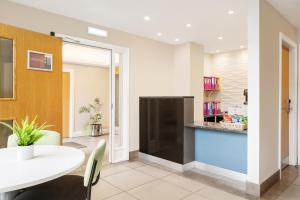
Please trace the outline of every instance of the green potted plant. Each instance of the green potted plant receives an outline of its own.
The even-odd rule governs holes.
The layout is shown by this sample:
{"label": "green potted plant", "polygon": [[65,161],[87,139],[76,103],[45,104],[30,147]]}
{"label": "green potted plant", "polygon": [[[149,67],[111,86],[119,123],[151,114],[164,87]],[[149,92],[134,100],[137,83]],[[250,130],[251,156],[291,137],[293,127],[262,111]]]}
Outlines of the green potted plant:
{"label": "green potted plant", "polygon": [[97,136],[101,135],[102,128],[101,121],[102,115],[100,109],[101,111],[101,105],[100,100],[99,98],[95,98],[93,102],[93,103],[90,104],[85,106],[81,106],[79,109],[79,112],[80,114],[85,113],[89,114],[88,130],[91,130],[91,136]]}
{"label": "green potted plant", "polygon": [[38,141],[38,140],[44,136],[42,130],[48,127],[45,123],[40,126],[36,123],[36,117],[31,121],[30,121],[28,116],[27,115],[25,119],[21,121],[21,125],[20,125],[15,121],[14,121],[12,126],[8,124],[1,122],[0,123],[9,128],[13,133],[16,137],[17,147],[17,156],[19,161],[22,161],[30,159],[33,157],[33,153],[34,149],[33,144]]}

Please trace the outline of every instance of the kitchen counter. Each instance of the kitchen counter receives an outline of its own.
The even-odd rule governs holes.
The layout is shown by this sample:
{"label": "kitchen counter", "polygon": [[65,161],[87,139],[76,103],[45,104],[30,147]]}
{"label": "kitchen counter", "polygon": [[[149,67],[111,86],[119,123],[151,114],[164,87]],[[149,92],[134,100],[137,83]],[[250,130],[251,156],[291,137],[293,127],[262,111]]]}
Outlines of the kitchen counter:
{"label": "kitchen counter", "polygon": [[245,134],[247,134],[247,130],[242,130],[244,131],[238,130],[234,130],[225,128],[220,125],[222,124],[210,122],[195,122],[193,123],[185,124],[185,127],[194,128],[204,129],[207,130],[218,131],[228,133]]}

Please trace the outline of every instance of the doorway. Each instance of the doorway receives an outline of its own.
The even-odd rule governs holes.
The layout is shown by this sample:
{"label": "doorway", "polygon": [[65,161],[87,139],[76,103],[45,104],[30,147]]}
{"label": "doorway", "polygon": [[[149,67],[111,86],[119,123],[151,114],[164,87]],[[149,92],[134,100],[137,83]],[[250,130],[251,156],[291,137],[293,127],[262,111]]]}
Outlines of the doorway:
{"label": "doorway", "polygon": [[[107,126],[103,126],[103,133],[106,133],[107,140],[107,148],[106,152],[108,153],[107,159],[109,163],[114,163],[130,159],[129,158],[129,123],[128,119],[129,107],[129,52],[128,48],[118,47],[84,39],[68,36],[61,34],[56,34],[64,40],[64,44],[80,46],[86,48],[93,48],[107,52],[109,52],[109,63],[104,68],[102,65],[102,71],[106,71],[107,78],[105,82],[97,83],[98,79],[92,79],[92,76],[95,75],[97,66],[92,66],[94,72],[88,75],[88,80],[84,81],[85,84],[90,83],[94,83],[94,85],[88,87],[94,94],[97,91],[104,91],[103,86],[106,84],[105,90],[107,90],[107,102],[103,108],[107,109],[107,112],[104,112],[102,117],[106,117]],[[82,132],[77,132],[76,127],[79,122],[73,119],[77,112],[76,107],[77,102],[76,97],[76,89],[78,85],[76,82],[76,72],[74,68],[69,71],[70,67],[64,69],[63,81],[71,84],[67,85],[63,88],[65,91],[70,90],[69,95],[63,95],[65,99],[70,99],[70,106],[66,104],[64,111],[70,114],[64,114],[64,124],[68,124],[71,126],[64,125],[64,130],[70,134],[65,134],[73,141],[78,141],[79,136],[82,136]],[[98,139],[85,135],[86,139],[90,142]],[[96,90],[95,89],[100,86],[100,89]],[[82,77],[83,73],[79,73]],[[73,98],[73,106],[71,105]],[[74,121],[73,125],[70,121]],[[70,113],[73,109],[73,114]],[[74,91],[72,96],[72,90]]]}
{"label": "doorway", "polygon": [[289,164],[289,119],[290,107],[291,101],[289,95],[289,48],[285,46],[282,46],[282,71],[281,96],[281,148],[281,165],[282,169],[286,168]]}
{"label": "doorway", "polygon": [[297,56],[297,47],[296,43],[295,43],[282,33],[280,33],[279,42],[279,108],[279,124],[278,131],[279,129],[278,142],[279,147],[278,150],[278,163],[280,172],[289,165],[293,165],[293,166],[298,164],[298,128],[297,124],[298,114],[298,79]]}
{"label": "doorway", "polygon": [[70,79],[70,72],[64,71],[63,70],[62,81],[62,96],[63,104],[62,102],[63,108],[63,115],[62,130],[62,134],[63,138],[67,138],[70,137],[70,112],[71,108],[70,97],[70,84],[71,86]]}

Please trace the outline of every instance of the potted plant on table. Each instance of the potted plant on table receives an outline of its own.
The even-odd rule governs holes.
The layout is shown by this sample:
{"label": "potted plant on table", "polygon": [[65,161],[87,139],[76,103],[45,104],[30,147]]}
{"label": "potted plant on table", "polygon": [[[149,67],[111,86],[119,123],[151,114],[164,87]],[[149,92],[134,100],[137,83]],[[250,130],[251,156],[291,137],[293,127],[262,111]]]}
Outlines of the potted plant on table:
{"label": "potted plant on table", "polygon": [[14,121],[12,126],[8,124],[1,122],[0,123],[9,128],[13,133],[16,137],[17,147],[17,156],[19,161],[22,161],[30,159],[33,157],[34,146],[32,145],[45,135],[45,134],[41,131],[50,126],[45,124],[45,123],[40,126],[37,125],[36,121],[36,117],[31,121],[30,122],[28,117],[27,115],[25,119],[21,121],[21,126],[19,125],[17,121]]}
{"label": "potted plant on table", "polygon": [[85,113],[89,114],[88,130],[91,130],[91,136],[98,136],[102,134],[102,126],[101,121],[102,115],[100,110],[101,108],[100,98],[95,98],[93,103],[89,104],[90,105],[80,107],[79,109],[79,113]]}

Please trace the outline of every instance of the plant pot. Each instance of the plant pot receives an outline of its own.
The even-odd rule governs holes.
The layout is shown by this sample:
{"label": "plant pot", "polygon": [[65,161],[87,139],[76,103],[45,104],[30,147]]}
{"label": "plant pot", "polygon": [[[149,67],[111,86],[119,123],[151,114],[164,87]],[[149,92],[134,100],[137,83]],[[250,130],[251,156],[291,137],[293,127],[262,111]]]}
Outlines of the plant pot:
{"label": "plant pot", "polygon": [[34,146],[32,145],[28,146],[17,146],[17,155],[18,161],[23,161],[28,160],[32,158],[33,158],[34,148]]}
{"label": "plant pot", "polygon": [[91,135],[92,137],[96,137],[102,135],[102,124],[92,124],[90,125],[91,127]]}

